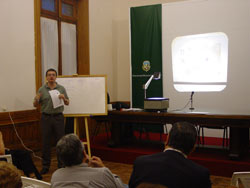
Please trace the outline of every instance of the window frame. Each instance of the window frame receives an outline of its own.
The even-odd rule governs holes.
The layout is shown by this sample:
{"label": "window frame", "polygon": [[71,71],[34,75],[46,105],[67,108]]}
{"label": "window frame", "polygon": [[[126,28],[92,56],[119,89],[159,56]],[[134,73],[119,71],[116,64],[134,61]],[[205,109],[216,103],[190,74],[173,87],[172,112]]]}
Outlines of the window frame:
{"label": "window frame", "polygon": [[[80,75],[89,75],[90,71],[90,67],[89,62],[90,64],[89,51],[89,0],[74,0],[76,6],[78,10],[74,10],[75,17],[76,18],[72,19],[67,16],[63,16],[60,20],[70,23],[74,23],[78,24],[76,25],[77,31],[77,67],[77,73]],[[35,20],[34,18],[35,26],[35,59],[36,81],[36,89],[38,90],[41,85],[43,84],[42,81],[42,77],[44,77],[44,75],[42,75],[41,56],[41,31],[40,18],[41,16],[53,19],[53,14],[44,14],[48,11],[41,11],[41,0],[37,1],[38,0],[34,0],[34,14]],[[67,3],[73,1],[71,0],[61,0]],[[77,23],[76,23],[76,19],[79,22]],[[60,65],[59,65],[59,69],[62,66]],[[60,69],[59,76],[61,72],[61,70]],[[60,35],[61,31],[59,31]],[[59,0],[54,0],[57,1]],[[61,57],[60,55],[59,58]]]}

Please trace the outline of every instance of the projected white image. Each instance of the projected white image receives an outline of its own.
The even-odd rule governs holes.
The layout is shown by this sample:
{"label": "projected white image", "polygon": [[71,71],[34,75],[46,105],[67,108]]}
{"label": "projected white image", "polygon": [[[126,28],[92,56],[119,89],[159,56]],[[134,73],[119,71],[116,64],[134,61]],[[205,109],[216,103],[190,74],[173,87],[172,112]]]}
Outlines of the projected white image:
{"label": "projected white image", "polygon": [[228,38],[225,33],[219,32],[215,33],[210,33],[194,35],[184,36],[175,38],[172,43],[172,62],[173,74],[174,88],[178,91],[182,92],[197,91],[222,91],[226,87],[227,79],[228,55]]}

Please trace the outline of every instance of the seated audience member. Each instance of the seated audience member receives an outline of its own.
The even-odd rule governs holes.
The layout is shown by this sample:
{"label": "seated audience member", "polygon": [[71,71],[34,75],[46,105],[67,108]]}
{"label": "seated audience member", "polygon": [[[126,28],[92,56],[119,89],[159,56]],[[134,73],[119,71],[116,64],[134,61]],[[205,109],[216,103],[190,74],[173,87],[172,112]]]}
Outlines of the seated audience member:
{"label": "seated audience member", "polygon": [[61,168],[57,170],[52,174],[51,183],[51,187],[55,188],[74,187],[81,187],[102,188],[123,188],[126,186],[122,182],[119,177],[111,173],[109,169],[105,167],[101,159],[98,157],[93,156],[90,160],[85,151],[82,143],[79,139],[75,134],[68,134],[61,138],[58,142],[56,148],[57,155],[59,160],[64,164],[65,168]]}
{"label": "seated audience member", "polygon": [[0,133],[0,155],[4,155],[5,153],[5,148],[2,135],[1,130]]}
{"label": "seated audience member", "polygon": [[0,161],[0,188],[22,188],[22,185],[21,176],[19,172],[16,167],[11,164],[4,161]]}
{"label": "seated audience member", "polygon": [[131,175],[129,183],[129,188],[134,188],[141,183],[145,182],[164,185],[170,188],[211,188],[210,175],[208,169],[197,164],[187,158],[187,154],[188,155],[194,150],[197,136],[196,128],[191,124],[187,122],[180,122],[173,124],[172,128],[169,133],[167,140],[167,144],[164,152],[139,157],[135,160],[132,174]]}

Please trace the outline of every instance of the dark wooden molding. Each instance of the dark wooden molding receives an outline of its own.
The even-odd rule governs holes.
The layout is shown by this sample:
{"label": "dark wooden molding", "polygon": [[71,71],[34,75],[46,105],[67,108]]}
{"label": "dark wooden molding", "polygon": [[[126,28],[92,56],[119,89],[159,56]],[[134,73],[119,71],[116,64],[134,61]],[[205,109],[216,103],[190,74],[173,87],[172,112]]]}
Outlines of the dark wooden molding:
{"label": "dark wooden molding", "polygon": [[[40,120],[40,112],[37,110],[27,110],[23,111],[19,111],[9,112],[4,112],[0,113],[0,126],[4,125],[8,125],[12,124],[12,123],[11,119],[12,117],[12,121],[13,120],[15,124],[17,124],[29,122],[35,122]],[[10,117],[11,115],[11,118]]]}
{"label": "dark wooden molding", "polygon": [[76,3],[78,3],[77,20],[78,18],[77,31],[77,37],[78,39],[77,44],[78,48],[77,52],[78,66],[78,74],[81,75],[86,75],[90,74],[90,64],[89,45],[89,1],[87,0],[81,0]]}
{"label": "dark wooden molding", "polygon": [[42,75],[41,58],[41,40],[40,23],[40,12],[41,2],[37,0],[34,0],[34,22],[35,40],[35,66],[36,84],[36,91],[39,89],[42,84]]}

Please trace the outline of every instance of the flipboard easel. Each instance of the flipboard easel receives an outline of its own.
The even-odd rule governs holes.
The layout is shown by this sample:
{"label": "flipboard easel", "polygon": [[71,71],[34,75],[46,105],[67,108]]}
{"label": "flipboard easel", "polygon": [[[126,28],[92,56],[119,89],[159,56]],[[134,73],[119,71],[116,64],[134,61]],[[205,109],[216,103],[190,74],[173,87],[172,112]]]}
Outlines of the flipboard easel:
{"label": "flipboard easel", "polygon": [[91,158],[90,140],[89,136],[88,117],[98,115],[107,115],[107,82],[106,75],[75,75],[73,76],[62,76],[57,78],[57,82],[65,87],[70,100],[69,106],[65,106],[65,110],[64,111],[65,117],[74,117],[74,133],[80,137],[79,128],[79,118],[84,118],[85,129],[86,133],[86,142],[83,142],[83,144],[86,144],[88,149],[88,154]]}

